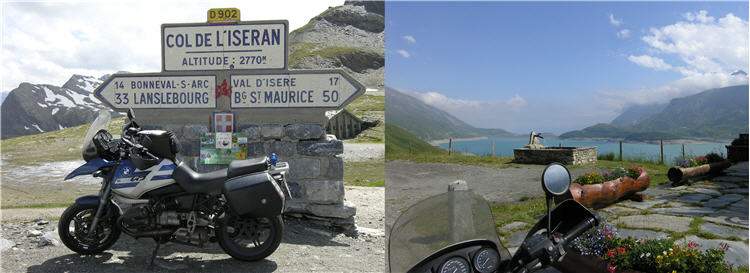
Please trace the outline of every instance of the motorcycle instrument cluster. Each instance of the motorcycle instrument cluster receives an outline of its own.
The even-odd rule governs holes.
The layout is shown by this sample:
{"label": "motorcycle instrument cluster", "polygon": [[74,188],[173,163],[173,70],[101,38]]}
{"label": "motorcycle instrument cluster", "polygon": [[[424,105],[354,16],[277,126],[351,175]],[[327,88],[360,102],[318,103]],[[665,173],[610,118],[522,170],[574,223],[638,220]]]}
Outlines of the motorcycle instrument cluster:
{"label": "motorcycle instrument cluster", "polygon": [[471,272],[469,262],[465,259],[461,257],[452,257],[443,263],[440,267],[439,273],[467,273]]}

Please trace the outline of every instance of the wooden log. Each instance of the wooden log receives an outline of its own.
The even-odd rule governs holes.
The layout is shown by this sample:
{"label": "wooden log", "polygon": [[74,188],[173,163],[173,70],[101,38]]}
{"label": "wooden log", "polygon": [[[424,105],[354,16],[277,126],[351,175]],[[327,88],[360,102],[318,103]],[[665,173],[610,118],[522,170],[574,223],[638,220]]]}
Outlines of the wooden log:
{"label": "wooden log", "polygon": [[[576,183],[571,184],[570,188],[570,192],[574,200],[588,207],[603,207],[623,198],[627,198],[647,189],[650,183],[650,178],[647,172],[643,171],[637,180],[629,177],[623,177],[610,181],[599,184],[580,185]],[[638,199],[642,199],[646,197],[642,194],[635,197]]]}
{"label": "wooden log", "polygon": [[688,180],[688,179],[703,175],[714,174],[719,172],[731,166],[731,163],[727,160],[722,161],[709,164],[705,164],[698,166],[694,167],[684,168],[677,166],[671,167],[668,171],[667,175],[669,180],[673,182],[673,184],[682,184]]}

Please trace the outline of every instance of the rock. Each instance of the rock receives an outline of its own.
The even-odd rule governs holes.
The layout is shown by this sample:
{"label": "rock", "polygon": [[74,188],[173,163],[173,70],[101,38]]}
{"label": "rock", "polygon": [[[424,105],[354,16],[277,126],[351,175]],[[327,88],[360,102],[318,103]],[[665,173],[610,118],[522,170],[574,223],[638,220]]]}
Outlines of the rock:
{"label": "rock", "polygon": [[517,222],[513,222],[502,227],[501,230],[504,232],[509,232],[516,229],[520,228],[525,227],[529,224],[522,222],[515,221]]}
{"label": "rock", "polygon": [[44,233],[44,234],[40,239],[37,244],[38,247],[48,246],[47,245],[59,246],[61,245],[59,236],[57,230],[53,230],[55,231],[51,231]]}
{"label": "rock", "polygon": [[283,137],[284,133],[284,128],[282,125],[278,124],[262,124],[260,132],[263,140],[281,139]]}
{"label": "rock", "polygon": [[196,139],[196,140],[200,139],[202,133],[204,133],[209,132],[209,131],[208,127],[204,125],[190,124],[185,126],[184,125],[183,133],[183,137],[187,139]]}
{"label": "rock", "polygon": [[344,167],[343,159],[339,157],[329,157],[328,163],[328,167],[326,169],[326,177],[330,179],[337,180],[341,180],[343,179]]}
{"label": "rock", "polygon": [[294,147],[295,147],[294,143],[293,143],[289,141],[274,141],[269,144],[268,154],[269,153],[275,153],[278,155],[291,155],[295,154],[295,152]]}
{"label": "rock", "polygon": [[708,200],[705,204],[705,206],[717,208],[718,207],[722,207],[726,206],[731,203],[743,199],[743,196],[738,194],[727,194],[729,195],[724,195],[720,197],[715,198]]}
{"label": "rock", "polygon": [[692,222],[692,218],[655,214],[649,214],[647,215],[642,215],[624,216],[617,219],[618,223],[631,228],[645,228],[666,230],[674,232],[682,232],[690,230],[690,223]]}
{"label": "rock", "polygon": [[[322,125],[318,124],[292,124],[284,127],[284,135],[292,139],[305,140],[316,139],[320,139],[325,137],[325,131]],[[343,147],[342,150],[343,153]]]}
{"label": "rock", "polygon": [[245,125],[237,129],[241,132],[243,132],[248,134],[248,140],[256,140],[260,139],[261,131],[261,130],[260,126],[256,125]]}
{"label": "rock", "polygon": [[748,178],[747,176],[743,177],[731,176],[719,176],[721,177],[716,177],[711,180],[711,181],[715,183],[718,182],[739,183],[743,183],[742,182],[746,183],[748,182]]}
{"label": "rock", "polygon": [[697,193],[695,194],[687,194],[680,196],[678,200],[685,203],[697,204],[704,200],[706,200],[712,198],[712,196],[710,195],[705,194],[701,193]]}
{"label": "rock", "polygon": [[725,238],[734,236],[739,238],[743,240],[748,240],[748,230],[746,229],[735,228],[721,225],[717,225],[712,223],[704,223],[699,226],[701,231],[713,234],[719,237]]}
{"label": "rock", "polygon": [[729,245],[729,249],[725,253],[724,261],[735,266],[748,265],[748,244],[744,242],[740,242],[723,240],[709,240],[700,238],[694,235],[689,235],[683,239],[676,242],[684,247],[691,241],[692,241],[700,245],[700,249],[721,248],[718,244],[725,243]]}
{"label": "rock", "polygon": [[619,206],[612,206],[608,208],[607,207],[606,211],[619,215],[625,215],[634,214],[640,211],[635,209]]}
{"label": "rock", "polygon": [[384,31],[384,16],[379,14],[366,12],[364,8],[357,9],[355,8],[349,8],[349,6],[343,6],[333,10],[322,15],[323,18],[333,24],[343,26],[350,25],[359,29],[365,30],[365,31],[378,33]]}
{"label": "rock", "polygon": [[28,231],[28,237],[34,237],[41,236],[42,234],[42,232],[38,230],[33,229]]}
{"label": "rock", "polygon": [[316,178],[320,176],[321,170],[321,163],[319,158],[290,158],[286,160],[290,163],[290,178],[295,179]]}
{"label": "rock", "polygon": [[448,191],[468,191],[469,188],[467,182],[463,180],[457,180],[450,183],[449,183],[448,187]]}
{"label": "rock", "polygon": [[246,148],[247,146],[247,154],[248,156],[257,155],[264,155],[268,154],[265,151],[264,144],[261,142],[254,142],[250,143],[247,143]]}
{"label": "rock", "polygon": [[679,203],[673,203],[671,208],[660,208],[652,209],[652,211],[660,213],[667,214],[693,216],[702,216],[708,214],[714,213],[715,209],[703,207],[686,206],[685,204]]}
{"label": "rock", "polygon": [[338,155],[343,153],[343,142],[339,140],[335,140],[324,141],[326,142],[318,141],[299,141],[298,146],[298,150],[299,154],[316,156],[321,155]]}
{"label": "rock", "polygon": [[298,202],[294,202],[293,200],[289,202],[288,201],[285,213],[289,212],[292,213],[296,213],[311,214],[315,216],[332,218],[345,219],[351,218],[355,215],[356,211],[356,207],[351,204],[313,204]]}
{"label": "rock", "polygon": [[626,238],[631,237],[641,239],[666,239],[668,236],[668,234],[664,232],[659,232],[647,230],[629,229],[621,228],[617,230],[617,237],[622,238]]}
{"label": "rock", "polygon": [[36,219],[36,224],[39,225],[45,225],[49,224],[49,221],[44,219],[38,219],[37,221]]}
{"label": "rock", "polygon": [[514,233],[508,237],[506,239],[508,243],[508,246],[520,246],[528,232],[529,231],[523,230]]}
{"label": "rock", "polygon": [[0,252],[10,249],[16,245],[15,243],[9,240],[2,238],[0,238]]}
{"label": "rock", "polygon": [[667,201],[668,200],[661,200],[655,199],[653,200],[645,200],[640,202],[628,201],[623,202],[619,203],[619,205],[624,206],[636,208],[642,210],[648,209],[649,208],[655,205],[663,203]]}
{"label": "rock", "polygon": [[344,190],[343,181],[339,180],[315,180],[311,181],[298,182],[302,188],[302,199],[320,204],[335,204],[343,202],[344,194]]}
{"label": "rock", "polygon": [[662,189],[654,188],[649,188],[642,192],[643,193],[650,197],[655,197],[672,193],[672,191]]}
{"label": "rock", "polygon": [[703,220],[719,224],[730,225],[734,226],[748,228],[748,215],[747,210],[742,211],[738,211],[729,209],[721,209],[723,210],[718,210],[714,213],[707,216],[702,217]]}
{"label": "rock", "polygon": [[699,193],[715,196],[720,196],[721,194],[719,191],[711,189],[703,188],[694,188],[693,191]]}
{"label": "rock", "polygon": [[748,188],[735,188],[731,189],[724,189],[723,192],[728,193],[735,193],[739,194],[748,195]]}

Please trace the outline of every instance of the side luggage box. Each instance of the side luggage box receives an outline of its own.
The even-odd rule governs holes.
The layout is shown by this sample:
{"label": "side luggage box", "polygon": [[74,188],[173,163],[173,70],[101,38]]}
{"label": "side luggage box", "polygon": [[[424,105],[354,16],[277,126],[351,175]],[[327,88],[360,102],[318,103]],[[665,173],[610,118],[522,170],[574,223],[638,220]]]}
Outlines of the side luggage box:
{"label": "side luggage box", "polygon": [[250,174],[229,179],[223,186],[222,191],[226,199],[231,210],[243,217],[272,217],[281,214],[284,208],[284,194],[268,173],[262,173]]}

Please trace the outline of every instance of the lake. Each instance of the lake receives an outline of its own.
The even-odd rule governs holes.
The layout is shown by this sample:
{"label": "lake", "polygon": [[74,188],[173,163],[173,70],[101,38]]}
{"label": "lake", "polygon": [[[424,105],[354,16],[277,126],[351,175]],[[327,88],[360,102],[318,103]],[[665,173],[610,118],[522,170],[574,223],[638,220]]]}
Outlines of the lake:
{"label": "lake", "polygon": [[[522,147],[528,144],[528,138],[503,138],[499,139],[489,139],[462,141],[453,141],[453,150],[479,155],[487,155],[491,154],[491,143],[495,141],[495,156],[513,156],[513,149]],[[566,146],[587,147],[596,146],[598,155],[609,153],[614,153],[616,159],[619,154],[619,142],[594,141],[578,140],[565,140],[553,138],[555,139],[540,139],[541,144],[545,146]],[[655,161],[659,162],[660,152],[660,144],[654,144],[628,143],[623,143],[623,159],[628,159],[637,158]],[[691,157],[706,155],[707,153],[714,152],[726,157],[726,150],[725,145],[729,145],[729,143],[703,143],[699,144],[684,144],[686,156]],[[681,156],[683,144],[664,144],[665,161],[669,164],[675,163],[675,159]],[[449,143],[442,143],[440,147],[447,149]]]}

